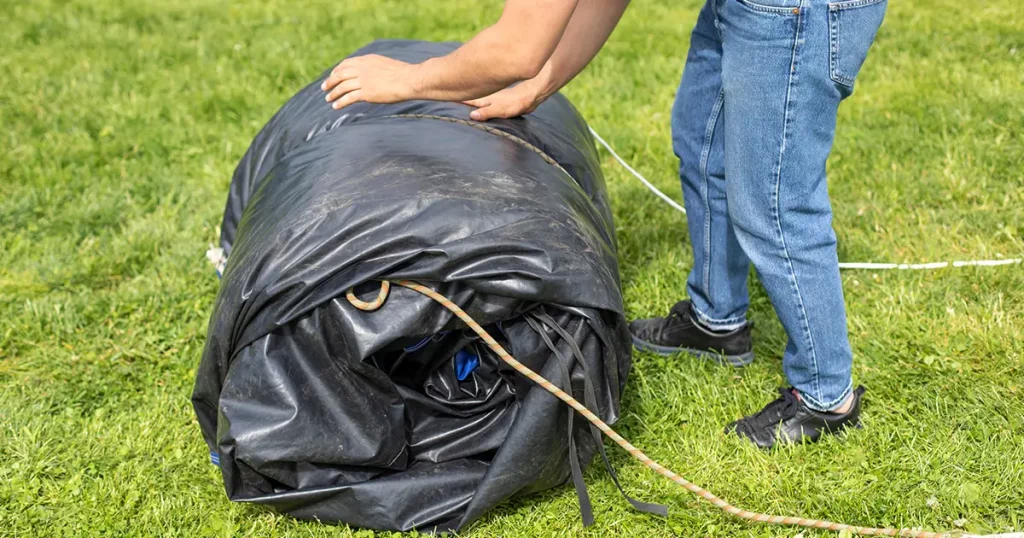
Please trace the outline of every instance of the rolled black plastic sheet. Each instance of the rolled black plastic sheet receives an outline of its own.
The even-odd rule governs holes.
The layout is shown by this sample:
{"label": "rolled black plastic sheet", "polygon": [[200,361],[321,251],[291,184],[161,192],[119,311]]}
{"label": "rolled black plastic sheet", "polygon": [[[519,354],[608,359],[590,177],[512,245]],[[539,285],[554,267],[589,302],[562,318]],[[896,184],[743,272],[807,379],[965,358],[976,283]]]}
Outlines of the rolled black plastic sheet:
{"label": "rolled black plastic sheet", "polygon": [[[374,529],[441,531],[461,529],[504,500],[566,483],[575,459],[585,465],[599,448],[585,422],[556,398],[515,373],[444,308],[412,290],[395,286],[383,308],[371,313],[355,309],[344,296],[351,287],[365,300],[375,296],[381,279],[411,279],[432,287],[464,308],[522,362],[585,402],[609,424],[618,419],[620,398],[630,366],[630,346],[623,313],[613,224],[594,145],[585,123],[567,100],[557,94],[526,117],[475,124],[462,104],[421,101],[387,105],[357,103],[337,112],[326,103],[319,87],[327,72],[288,101],[258,135],[233,174],[220,241],[228,256],[192,398],[198,421],[232,500],[265,504],[292,516]],[[415,63],[450,52],[455,45],[407,41],[379,41],[359,50]]]}

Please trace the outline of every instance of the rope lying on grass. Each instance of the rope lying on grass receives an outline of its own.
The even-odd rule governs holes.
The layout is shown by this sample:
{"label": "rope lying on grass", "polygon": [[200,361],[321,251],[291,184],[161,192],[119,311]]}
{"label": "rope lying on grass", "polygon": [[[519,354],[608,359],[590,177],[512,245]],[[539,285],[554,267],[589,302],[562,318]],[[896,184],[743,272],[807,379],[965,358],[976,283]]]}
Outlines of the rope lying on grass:
{"label": "rope lying on grass", "polygon": [[[469,315],[445,296],[416,282],[402,280],[394,283],[424,295],[446,308],[473,330],[504,362],[548,392],[566,403],[632,456],[649,468],[711,503],[728,514],[749,521],[772,524],[798,526],[836,531],[848,531],[854,534],[870,536],[895,536],[913,538],[1024,538],[1024,532],[984,535],[976,535],[955,531],[941,533],[912,529],[862,527],[822,520],[790,516],[776,516],[748,511],[734,506],[705,489],[689,481],[651,459],[621,436],[597,416],[574,398],[514,358]],[[840,263],[842,269],[935,269],[950,266],[988,266],[1018,264],[1024,260],[1018,259],[982,260],[912,264],[874,263]],[[527,147],[555,166],[561,167],[543,152],[522,139],[478,123],[446,117],[409,114],[390,117],[417,119],[433,119],[463,124],[499,135]],[[624,161],[597,132],[590,128],[592,135],[633,175],[645,184],[651,191],[680,212],[685,213],[685,209],[658,189]],[[377,298],[368,302],[360,300],[351,288],[345,296],[356,309],[370,312],[381,308],[389,296],[392,283],[383,279]],[[211,247],[206,255],[221,275],[227,261],[223,250]]]}
{"label": "rope lying on grass", "polygon": [[[908,264],[865,262],[839,262],[840,269],[853,270],[857,269],[878,270],[916,270],[939,269],[948,267],[985,266],[996,266],[1018,264],[1024,263],[1024,258],[1012,258],[1008,259],[984,260],[951,261]],[[639,180],[652,192],[676,210],[686,214],[685,208],[661,191],[617,154],[614,150],[592,127],[590,132],[601,145],[610,153],[612,157],[630,173]]]}
{"label": "rope lying on grass", "polygon": [[[748,511],[734,506],[705,489],[689,481],[654,461],[617,433],[601,419],[573,397],[515,359],[480,325],[459,306],[443,295],[430,288],[411,281],[401,280],[393,283],[426,296],[450,311],[478,335],[504,362],[551,394],[566,403],[632,456],[649,468],[711,503],[726,513],[745,520],[770,524],[799,526],[836,531],[848,531],[858,535],[875,536],[895,536],[913,538],[935,538],[956,536],[978,538],[982,536],[956,532],[945,533],[908,529],[862,527],[822,520],[790,516],[776,516]],[[377,297],[368,303],[357,298],[351,288],[346,295],[351,304],[359,310],[374,311],[382,307],[389,295],[391,282],[383,280]],[[1024,538],[1024,533],[1010,533],[997,535],[984,535],[989,537]]]}

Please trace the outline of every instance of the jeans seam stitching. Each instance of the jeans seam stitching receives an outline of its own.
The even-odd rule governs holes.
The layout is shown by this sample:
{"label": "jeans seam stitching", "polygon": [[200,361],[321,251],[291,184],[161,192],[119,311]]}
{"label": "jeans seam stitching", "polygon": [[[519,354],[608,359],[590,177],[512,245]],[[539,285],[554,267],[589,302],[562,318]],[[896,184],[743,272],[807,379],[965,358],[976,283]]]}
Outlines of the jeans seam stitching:
{"label": "jeans seam stitching", "polygon": [[696,314],[699,319],[707,325],[728,325],[746,322],[746,316],[739,316],[722,320],[715,319],[710,317],[695,307],[691,304],[691,310]]}
{"label": "jeans seam stitching", "polygon": [[839,397],[827,403],[823,404],[817,399],[801,392],[801,396],[811,409],[818,411],[827,412],[841,403],[846,400],[853,388],[853,382],[851,378]]}
{"label": "jeans seam stitching", "polygon": [[777,14],[794,14],[795,6],[791,7],[787,6],[770,6],[759,4],[750,0],[739,0],[740,4],[754,11]]}
{"label": "jeans seam stitching", "polygon": [[839,65],[839,57],[840,53],[839,44],[839,20],[838,20],[840,9],[833,8],[831,3],[828,15],[829,27],[830,57],[830,77],[837,83],[852,88],[854,80],[843,73]]}
{"label": "jeans seam stitching", "polygon": [[789,116],[792,90],[796,77],[796,71],[801,30],[803,20],[802,13],[796,16],[796,30],[794,36],[791,65],[787,88],[783,122],[783,134],[776,173],[773,213],[783,250],[783,255],[789,274],[793,291],[794,291],[799,304],[800,319],[803,326],[804,335],[810,346],[810,353],[814,370],[813,382],[815,393],[820,395],[820,385],[818,364],[814,342],[807,319],[806,310],[790,255],[788,251],[782,226],[779,208],[779,203],[781,184],[781,172],[789,130]]}
{"label": "jeans seam stitching", "polygon": [[829,3],[828,6],[830,11],[839,11],[849,9],[854,9],[863,7],[867,7],[882,2],[886,0],[846,0],[848,1],[834,2]]}
{"label": "jeans seam stitching", "polygon": [[720,90],[706,128],[700,163],[702,183],[701,193],[705,211],[704,234],[704,261],[702,274],[705,291],[710,295],[710,272],[711,242],[710,238],[711,216],[710,204],[708,198],[708,183],[707,168],[713,135],[724,98],[724,90]]}

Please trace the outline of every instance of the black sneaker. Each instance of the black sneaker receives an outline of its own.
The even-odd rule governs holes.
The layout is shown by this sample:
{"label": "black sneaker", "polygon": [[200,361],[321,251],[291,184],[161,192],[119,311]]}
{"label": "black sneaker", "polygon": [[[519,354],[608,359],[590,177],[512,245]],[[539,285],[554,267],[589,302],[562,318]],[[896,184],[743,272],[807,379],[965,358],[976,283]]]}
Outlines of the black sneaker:
{"label": "black sneaker", "polygon": [[770,403],[760,412],[729,424],[726,428],[726,433],[734,433],[748,439],[761,448],[768,449],[778,445],[795,444],[803,442],[816,442],[823,434],[836,434],[849,427],[861,428],[860,419],[862,396],[865,391],[864,386],[859,386],[853,393],[854,401],[849,411],[842,414],[814,411],[798,399],[792,388],[779,388],[781,397]]}
{"label": "black sneaker", "polygon": [[664,355],[671,355],[684,352],[720,363],[739,367],[750,364],[754,358],[752,349],[751,334],[752,322],[745,323],[742,327],[726,332],[715,332],[703,327],[693,316],[690,301],[681,301],[671,308],[668,317],[635,320],[629,326],[634,346],[638,349]]}

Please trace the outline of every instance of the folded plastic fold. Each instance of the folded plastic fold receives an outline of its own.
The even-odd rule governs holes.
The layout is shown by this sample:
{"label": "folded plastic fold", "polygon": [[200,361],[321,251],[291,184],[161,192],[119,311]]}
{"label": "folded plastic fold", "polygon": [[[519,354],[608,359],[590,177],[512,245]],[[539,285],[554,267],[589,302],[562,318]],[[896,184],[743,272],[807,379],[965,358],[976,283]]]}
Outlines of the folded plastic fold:
{"label": "folded plastic fold", "polygon": [[[222,227],[221,245],[228,256],[192,398],[204,438],[219,463],[229,498],[267,505],[293,516],[375,529],[440,531],[459,530],[507,498],[564,484],[570,476],[570,436],[584,466],[598,448],[584,420],[570,421],[570,408],[511,370],[444,308],[412,290],[395,286],[384,306],[373,313],[355,309],[344,296],[351,287],[365,300],[376,295],[380,279],[412,279],[435,289],[463,307],[523,363],[590,404],[607,423],[615,422],[630,362],[630,346],[623,313],[613,225],[595,149],[586,125],[568,101],[557,94],[525,118],[477,123],[468,120],[468,106],[422,100],[390,105],[358,103],[336,112],[326,103],[319,87],[327,72],[288,101],[257,136],[234,173]],[[407,41],[379,41],[359,50],[415,63],[450,52],[455,45]]]}

